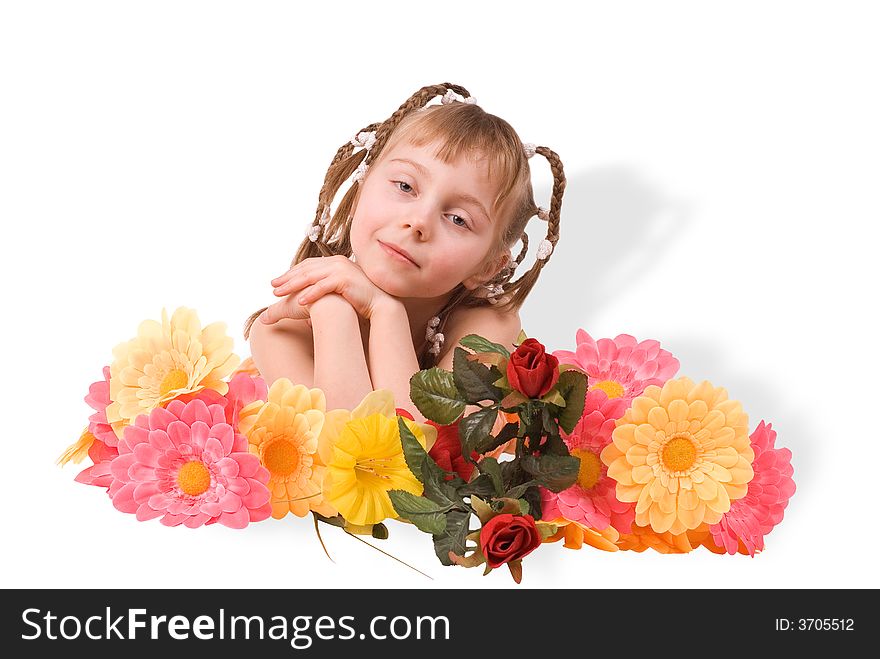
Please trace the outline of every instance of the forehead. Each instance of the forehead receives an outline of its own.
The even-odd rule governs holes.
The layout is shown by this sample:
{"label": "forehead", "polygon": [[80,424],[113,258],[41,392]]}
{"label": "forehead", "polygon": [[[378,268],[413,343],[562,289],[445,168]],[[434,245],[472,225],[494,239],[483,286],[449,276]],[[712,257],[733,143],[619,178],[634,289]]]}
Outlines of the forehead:
{"label": "forehead", "polygon": [[391,166],[403,166],[408,167],[433,179],[459,185],[464,185],[473,191],[479,190],[482,194],[494,195],[496,186],[491,179],[487,158],[481,154],[460,155],[457,159],[447,162],[437,157],[440,145],[433,143],[417,145],[404,140],[382,155],[382,161]]}

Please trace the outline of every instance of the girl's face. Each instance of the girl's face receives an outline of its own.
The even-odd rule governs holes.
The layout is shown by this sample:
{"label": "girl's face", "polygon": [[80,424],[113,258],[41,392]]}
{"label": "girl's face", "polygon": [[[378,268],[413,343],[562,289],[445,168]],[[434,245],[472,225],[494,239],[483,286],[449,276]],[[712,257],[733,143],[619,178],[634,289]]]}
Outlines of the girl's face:
{"label": "girl's face", "polygon": [[484,162],[472,162],[464,158],[450,165],[432,156],[437,145],[414,146],[404,141],[385,154],[371,166],[364,180],[352,221],[350,240],[357,263],[374,284],[393,296],[426,298],[444,296],[461,283],[471,290],[491,278],[509,258],[509,251],[504,250],[499,258],[488,260],[495,252],[500,235],[499,218],[492,213],[492,204],[498,188],[488,179]]}

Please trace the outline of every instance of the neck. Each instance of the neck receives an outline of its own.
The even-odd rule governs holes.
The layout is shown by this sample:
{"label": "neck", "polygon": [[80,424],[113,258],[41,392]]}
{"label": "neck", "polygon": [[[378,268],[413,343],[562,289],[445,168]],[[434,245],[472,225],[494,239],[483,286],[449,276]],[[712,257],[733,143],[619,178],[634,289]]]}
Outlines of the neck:
{"label": "neck", "polygon": [[451,293],[434,298],[399,298],[403,304],[407,312],[414,345],[417,350],[425,340],[425,333],[428,322],[432,317],[437,316],[440,311],[448,302],[451,297]]}

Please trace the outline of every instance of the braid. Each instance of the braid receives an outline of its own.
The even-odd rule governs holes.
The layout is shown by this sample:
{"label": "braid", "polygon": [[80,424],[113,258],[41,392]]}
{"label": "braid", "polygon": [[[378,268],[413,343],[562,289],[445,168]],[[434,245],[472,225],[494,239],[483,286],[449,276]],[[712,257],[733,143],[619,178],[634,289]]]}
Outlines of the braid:
{"label": "braid", "polygon": [[[536,282],[541,270],[549,260],[552,251],[559,239],[559,227],[562,199],[566,185],[566,179],[561,161],[556,153],[547,147],[537,147],[535,152],[545,157],[550,165],[553,178],[553,185],[547,221],[548,225],[545,239],[551,247],[551,252],[543,258],[537,258],[530,269],[518,279],[505,286],[506,301],[499,303],[499,308],[507,309],[509,308],[518,309],[522,304]],[[516,262],[518,264],[524,255],[528,245],[525,233],[523,250]]]}

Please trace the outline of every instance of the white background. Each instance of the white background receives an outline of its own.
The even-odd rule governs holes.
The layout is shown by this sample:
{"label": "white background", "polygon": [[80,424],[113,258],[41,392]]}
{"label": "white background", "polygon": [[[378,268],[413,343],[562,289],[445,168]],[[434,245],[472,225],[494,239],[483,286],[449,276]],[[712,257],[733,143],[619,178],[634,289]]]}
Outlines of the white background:
{"label": "white background", "polygon": [[[543,547],[526,560],[523,587],[879,587],[878,546],[877,304],[880,153],[877,11],[870,2],[612,3],[475,1],[424,4],[394,2],[308,3],[278,2],[4,2],[0,7],[0,210],[2,218],[3,485],[0,581],[4,587],[511,587],[508,573],[440,567],[427,536],[394,522],[383,548],[431,575],[433,582],[329,527],[323,537],[336,563],[325,558],[308,520],[267,521],[244,530],[167,528],[116,512],[102,490],[73,482],[79,467],[58,468],[53,461],[79,434],[92,410],[81,400],[118,343],[133,336],[140,321],[182,304],[196,309],[203,322],[227,321],[239,356],[250,354],[240,330],[246,315],[272,300],[269,279],[285,271],[311,219],[324,172],[338,146],[369,122],[383,120],[420,86],[449,81],[465,85],[486,110],[508,119],[524,141],[550,146],[561,155],[568,177],[559,246],[523,310],[524,329],[553,349],[572,348],[578,326],[597,338],[622,333],[659,340],[681,360],[681,374],[723,385],[749,412],[751,428],[766,418],[793,453],[798,491],[761,556],[721,557],[702,550],[685,556],[564,550],[560,544]],[[532,159],[538,203],[548,200],[550,179],[546,162]]]}

